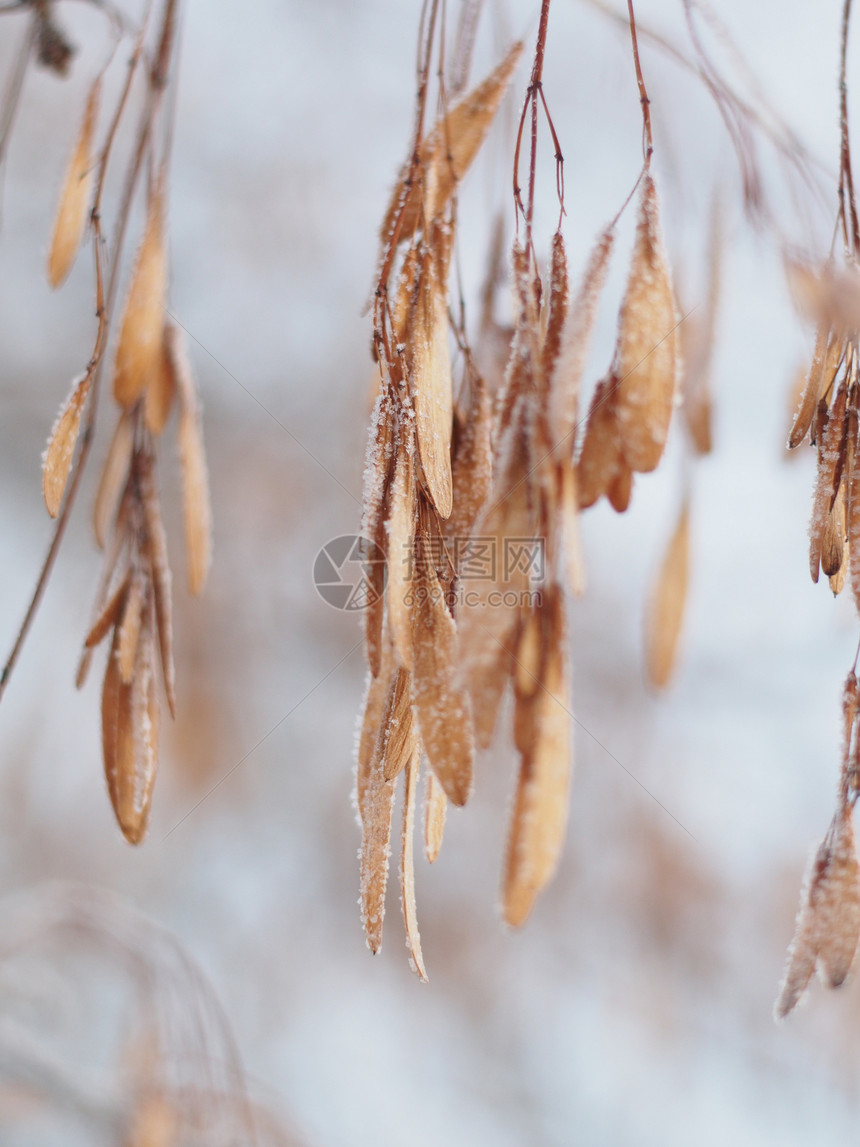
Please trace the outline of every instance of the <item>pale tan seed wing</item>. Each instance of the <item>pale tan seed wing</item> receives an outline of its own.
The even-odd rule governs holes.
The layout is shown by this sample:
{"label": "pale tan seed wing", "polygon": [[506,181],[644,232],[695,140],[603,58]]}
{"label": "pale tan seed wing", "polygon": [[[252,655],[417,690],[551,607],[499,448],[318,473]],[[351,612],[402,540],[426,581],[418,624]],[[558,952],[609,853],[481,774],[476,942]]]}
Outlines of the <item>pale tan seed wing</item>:
{"label": "pale tan seed wing", "polygon": [[141,459],[139,482],[146,522],[147,555],[149,560],[162,668],[165,691],[171,716],[175,718],[175,671],[173,657],[172,606],[172,576],[168,557],[166,536],[162,520],[151,458]]}
{"label": "pale tan seed wing", "polygon": [[160,183],[151,191],[144,237],[136,259],[123,314],[114,367],[113,391],[116,401],[125,409],[132,407],[142,395],[154,369],[161,348],[167,281],[167,255],[164,231],[164,194]]}
{"label": "pale tan seed wing", "polygon": [[824,985],[833,988],[840,986],[846,979],[852,967],[860,938],[860,865],[857,858],[852,813],[848,806],[836,814],[832,831],[829,862],[820,879],[811,889],[811,899],[815,914],[818,937],[817,970]]}
{"label": "pale tan seed wing", "polygon": [[530,912],[536,898],[556,870],[564,838],[572,763],[571,719],[567,711],[569,687],[566,646],[566,628],[562,594],[556,589],[545,592],[541,609],[542,648],[541,687],[532,697],[533,712],[530,721],[533,732],[532,742],[521,756],[521,765],[508,842],[503,893],[504,919],[512,926],[522,925]]}
{"label": "pale tan seed wing", "polygon": [[371,766],[363,802],[363,830],[360,860],[360,901],[361,917],[368,945],[374,954],[381,949],[390,846],[391,825],[396,781],[385,781],[380,762]]}
{"label": "pale tan seed wing", "polygon": [[579,523],[579,495],[577,481],[577,472],[570,462],[563,462],[559,468],[559,481],[561,490],[560,505],[560,517],[563,533],[564,557],[564,567],[569,587],[573,595],[580,596],[586,591],[586,573],[583,548]]}
{"label": "pale tan seed wing", "polygon": [[795,449],[803,440],[809,431],[822,391],[822,384],[828,352],[828,346],[831,340],[829,319],[820,323],[817,331],[814,351],[805,386],[789,433],[788,442],[789,449]]}
{"label": "pale tan seed wing", "polygon": [[512,658],[519,615],[518,594],[528,589],[528,578],[520,571],[507,569],[508,539],[532,538],[535,532],[531,520],[525,462],[521,450],[513,449],[502,470],[488,509],[479,519],[474,532],[483,562],[474,568],[482,575],[468,582],[469,598],[458,611],[460,661],[457,678],[466,684],[471,698],[475,736],[480,747],[488,747],[492,740],[499,707],[511,674]]}
{"label": "pale tan seed wing", "polygon": [[474,377],[471,384],[472,392],[469,410],[465,425],[457,441],[452,470],[453,482],[452,513],[445,523],[445,535],[451,539],[467,539],[492,490],[493,465],[491,435],[492,425],[492,412],[490,398],[483,378]]}
{"label": "pale tan seed wing", "polygon": [[383,664],[378,675],[369,674],[366,686],[360,724],[356,755],[356,806],[360,817],[364,818],[364,806],[375,749],[388,696],[393,669],[391,663],[392,659],[390,644],[386,643]]}
{"label": "pale tan seed wing", "polygon": [[376,750],[379,760],[378,765],[381,769],[385,780],[394,780],[405,767],[415,748],[417,739],[414,725],[411,701],[411,675],[406,669],[398,668],[393,675],[385,708],[380,726]]}
{"label": "pale tan seed wing", "polygon": [[51,517],[56,518],[59,512],[70,472],[80,428],[81,417],[91,384],[91,376],[87,375],[74,383],[70,394],[61,409],[51,433],[43,459],[43,494],[46,506]]}
{"label": "pale tan seed wing", "polygon": [[85,649],[89,650],[97,646],[118,623],[123,615],[131,577],[128,571],[114,591],[106,600],[103,607],[96,617],[85,639]]}
{"label": "pale tan seed wing", "polygon": [[204,589],[211,562],[212,546],[212,517],[208,475],[203,441],[202,418],[197,390],[183,331],[172,323],[165,330],[165,344],[175,380],[179,399],[180,415],[178,440],[183,479],[183,505],[189,591],[196,596]]}
{"label": "pale tan seed wing", "polygon": [[83,118],[61,193],[49,252],[47,273],[50,285],[56,289],[64,282],[70,271],[81,243],[88,218],[94,167],[94,144],[101,87],[100,77],[92,86],[85,106]]}
{"label": "pale tan seed wing", "polygon": [[131,687],[122,683],[116,654],[118,637],[115,633],[106,668],[103,686],[101,708],[103,752],[106,781],[114,812],[121,825],[118,801],[118,776],[133,770],[134,744],[131,705]]}
{"label": "pale tan seed wing", "polygon": [[134,444],[134,421],[132,416],[126,412],[122,412],[116,426],[100,480],[94,507],[94,530],[98,546],[104,547],[121,492],[127,480]]}
{"label": "pale tan seed wing", "polygon": [[147,830],[158,757],[158,709],[155,693],[154,661],[155,657],[155,621],[152,599],[144,606],[144,617],[131,684],[122,688],[129,690],[130,727],[131,741],[124,763],[126,767],[116,770],[116,810],[119,823],[124,835],[130,843],[137,844],[143,840]]}
{"label": "pale tan seed wing", "polygon": [[689,504],[685,501],[661,565],[646,615],[645,662],[648,679],[655,688],[663,688],[669,683],[676,665],[687,597],[690,555]]}
{"label": "pale tan seed wing", "polygon": [[623,513],[628,509],[632,495],[634,476],[633,472],[622,457],[619,462],[619,466],[606,492],[608,501],[616,512]]}
{"label": "pale tan seed wing", "polygon": [[453,500],[451,453],[453,417],[452,383],[448,327],[447,286],[447,259],[438,259],[431,248],[427,250],[424,258],[416,305],[411,326],[412,350],[411,378],[414,397],[418,450],[429,496],[442,519],[451,514]]}
{"label": "pale tan seed wing", "polygon": [[646,175],[643,185],[636,241],[627,287],[620,313],[614,370],[619,382],[616,405],[622,452],[631,470],[646,472],[655,469],[663,453],[675,399],[678,358],[677,317],[671,279],[660,230],[658,204],[653,180]]}
{"label": "pale tan seed wing", "polygon": [[152,372],[144,396],[144,420],[147,427],[154,435],[159,436],[163,431],[170,416],[177,390],[176,376],[173,365],[173,358],[168,349],[169,341],[175,337],[175,325],[168,322],[164,329],[160,351],[155,358]]}
{"label": "pale tan seed wing", "polygon": [[574,446],[574,436],[578,418],[580,385],[586,364],[600,296],[605,282],[614,240],[614,230],[608,229],[601,234],[591,255],[578,290],[566,317],[561,337],[560,351],[550,378],[550,423],[553,429],[558,455],[566,459],[571,456]]}
{"label": "pale tan seed wing", "polygon": [[795,926],[795,932],[787,956],[785,972],[775,1007],[776,1019],[783,1019],[790,1013],[805,993],[814,972],[817,952],[817,942],[815,917],[808,898],[808,887],[802,890],[800,906]]}
{"label": "pale tan seed wing", "polygon": [[151,584],[142,569],[138,569],[131,578],[118,633],[117,657],[120,675],[124,684],[131,684],[135,669],[144,608],[152,592]]}
{"label": "pale tan seed wing", "polygon": [[814,582],[818,581],[822,551],[828,519],[836,490],[836,476],[844,446],[846,427],[845,413],[846,409],[847,387],[843,382],[836,394],[831,410],[827,416],[819,441],[817,477],[809,532],[810,536],[809,560],[811,577]]}
{"label": "pale tan seed wing", "polygon": [[433,864],[438,857],[441,846],[443,840],[447,806],[447,798],[444,790],[432,770],[427,770],[425,805],[425,855],[428,862]]}
{"label": "pale tan seed wing", "polygon": [[561,231],[553,235],[550,267],[549,286],[549,295],[547,303],[546,326],[541,355],[541,371],[547,384],[553,373],[558,360],[561,348],[563,331],[568,312],[569,298],[569,286],[566,255]]}
{"label": "pale tan seed wing", "polygon": [[829,579],[838,578],[846,556],[845,535],[846,530],[844,484],[840,483],[839,491],[826,520],[821,549],[821,570]]}
{"label": "pale tan seed wing", "polygon": [[[457,185],[471,165],[484,140],[511,79],[523,47],[522,43],[515,43],[505,58],[490,75],[441,118],[421,146],[419,154],[419,177],[408,186],[409,164],[405,169],[395,189],[383,223],[381,235],[384,243],[390,241],[399,220],[398,242],[408,239],[422,223],[422,216],[428,223],[443,212]],[[422,211],[421,186],[424,190]]]}
{"label": "pale tan seed wing", "polygon": [[402,905],[407,944],[412,968],[422,981],[427,982],[418,926],[414,881],[414,848],[413,844],[415,808],[419,774],[420,748],[415,747],[410,755],[406,773],[401,841],[401,863],[400,872]]}
{"label": "pale tan seed wing", "polygon": [[414,559],[414,541],[416,510],[416,497],[413,462],[410,450],[402,440],[398,445],[390,498],[390,513],[386,523],[387,535],[388,583],[387,589],[389,625],[394,645],[401,664],[407,668],[412,667],[412,643],[410,597]]}
{"label": "pale tan seed wing", "polygon": [[452,802],[459,806],[465,805],[471,790],[474,759],[474,745],[469,701],[465,691],[455,687],[454,676],[457,654],[457,637],[455,624],[446,604],[443,589],[436,574],[428,547],[419,546],[416,553],[413,618],[413,699],[421,737],[429,763]]}
{"label": "pale tan seed wing", "polygon": [[[376,400],[370,424],[364,479],[362,521],[362,536],[376,544],[384,554],[387,541],[384,522],[388,512],[388,499],[394,452],[392,437],[392,404],[387,391],[382,391]],[[384,582],[384,569],[380,562],[372,562],[369,569],[370,597],[368,605],[363,614],[366,651],[371,672],[375,676],[379,674],[383,650]]]}
{"label": "pale tan seed wing", "polygon": [[621,442],[616,410],[617,379],[611,374],[598,384],[591,402],[582,445],[576,467],[576,476],[580,509],[589,508],[609,489],[621,466]]}

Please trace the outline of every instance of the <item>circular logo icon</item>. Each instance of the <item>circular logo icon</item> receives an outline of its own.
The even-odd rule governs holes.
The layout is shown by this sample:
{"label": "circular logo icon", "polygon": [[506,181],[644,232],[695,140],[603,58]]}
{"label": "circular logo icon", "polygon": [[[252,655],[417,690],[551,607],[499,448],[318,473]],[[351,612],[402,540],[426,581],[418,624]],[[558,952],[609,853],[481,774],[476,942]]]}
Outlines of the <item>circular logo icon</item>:
{"label": "circular logo icon", "polygon": [[363,611],[378,601],[384,591],[387,576],[385,554],[374,541],[359,535],[345,535],[329,541],[318,553],[313,566],[314,583],[321,598],[333,608],[350,612]]}

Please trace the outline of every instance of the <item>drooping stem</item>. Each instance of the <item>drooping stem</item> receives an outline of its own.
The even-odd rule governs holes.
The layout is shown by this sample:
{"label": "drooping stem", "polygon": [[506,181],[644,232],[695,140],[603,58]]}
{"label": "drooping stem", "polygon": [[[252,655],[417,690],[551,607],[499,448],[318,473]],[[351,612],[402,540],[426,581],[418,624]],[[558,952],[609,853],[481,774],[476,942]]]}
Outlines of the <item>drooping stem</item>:
{"label": "drooping stem", "polygon": [[643,151],[645,168],[649,167],[653,149],[653,142],[650,109],[650,102],[645,85],[640,60],[635,18],[632,0],[627,0],[629,25],[630,29],[633,56],[643,120]]}
{"label": "drooping stem", "polygon": [[[840,98],[840,180],[839,184],[840,214],[846,247],[851,255],[855,257],[860,247],[860,232],[854,190],[851,162],[848,123],[846,63],[852,0],[845,0],[843,7],[840,49],[840,78],[839,82]],[[848,215],[846,219],[846,200]]]}

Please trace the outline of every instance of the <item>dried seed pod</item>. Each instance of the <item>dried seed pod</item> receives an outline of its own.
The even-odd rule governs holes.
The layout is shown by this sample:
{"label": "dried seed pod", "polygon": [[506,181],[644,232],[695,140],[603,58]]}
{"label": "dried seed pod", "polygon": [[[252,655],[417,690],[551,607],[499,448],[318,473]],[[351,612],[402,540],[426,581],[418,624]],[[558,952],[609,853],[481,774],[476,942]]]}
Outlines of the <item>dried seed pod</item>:
{"label": "dried seed pod", "polygon": [[689,506],[685,499],[680,515],[663,560],[647,612],[645,640],[645,662],[648,679],[655,688],[662,689],[669,683],[676,664],[686,602],[689,573]]}
{"label": "dried seed pod", "polygon": [[95,648],[120,621],[124,613],[131,577],[130,571],[127,571],[113,593],[108,597],[86,636],[84,644],[87,650]]}
{"label": "dried seed pod", "polygon": [[453,501],[451,450],[452,440],[453,401],[448,326],[447,285],[447,264],[450,238],[437,232],[434,236],[437,242],[426,251],[423,261],[416,305],[411,324],[411,380],[414,399],[418,450],[429,496],[440,516],[445,519],[451,514]]}
{"label": "dried seed pod", "polygon": [[56,518],[59,512],[69,475],[79,434],[82,413],[90,388],[92,376],[87,374],[73,383],[72,391],[62,407],[52,430],[43,459],[43,494],[46,506],[51,517]]}
{"label": "dried seed pod", "polygon": [[154,605],[165,691],[171,716],[175,718],[175,675],[172,640],[172,575],[169,564],[165,531],[162,522],[151,457],[142,453],[137,456],[139,484],[146,524],[146,555],[150,567],[153,590]]}
{"label": "dried seed pod", "polygon": [[92,86],[86,104],[74,151],[61,192],[49,254],[47,273],[50,286],[58,288],[67,278],[81,244],[88,217],[94,165],[93,149],[101,87],[100,77]]}
{"label": "dried seed pod", "polygon": [[447,806],[447,798],[444,790],[432,770],[428,770],[427,775],[425,805],[425,853],[428,863],[434,863],[438,857],[443,838]]}
{"label": "dried seed pod", "polygon": [[127,412],[122,412],[117,423],[99,483],[94,508],[94,531],[98,545],[103,549],[107,537],[110,523],[115,511],[122,490],[127,480],[134,446],[134,418]]}
{"label": "dried seed pod", "polygon": [[678,353],[677,316],[670,274],[660,231],[658,202],[653,181],[647,174],[643,181],[636,243],[625,295],[620,312],[614,371],[618,381],[616,406],[622,453],[632,470],[647,472],[655,469],[663,453],[675,399]]}
{"label": "dried seed pod", "polygon": [[619,513],[625,513],[629,506],[633,488],[633,472],[621,457],[618,468],[607,490],[607,497],[614,510]]}
{"label": "dried seed pod", "polygon": [[141,397],[154,371],[161,350],[167,282],[167,254],[164,231],[165,195],[160,180],[150,194],[145,232],[133,271],[122,320],[114,368],[113,391],[116,401],[125,409],[131,408]]}
{"label": "dried seed pod", "polygon": [[852,813],[850,807],[846,807],[837,813],[834,822],[828,862],[812,890],[811,898],[813,902],[819,936],[816,969],[824,985],[831,988],[839,987],[846,979],[852,967],[860,938],[860,865],[857,857]]}
{"label": "dried seed pod", "polygon": [[363,819],[362,846],[360,856],[360,898],[361,918],[369,948],[375,954],[381,949],[390,846],[391,825],[396,781],[385,781],[380,762],[374,762],[370,768],[362,807]]}
{"label": "dried seed pod", "polygon": [[829,579],[838,576],[842,568],[845,555],[845,508],[844,485],[840,484],[838,492],[826,520],[821,547],[821,570]]}
{"label": "dried seed pod", "polygon": [[130,579],[119,628],[116,653],[120,675],[124,684],[132,683],[142,625],[144,608],[152,593],[152,587],[143,571],[139,568]]}
{"label": "dried seed pod", "polygon": [[413,593],[413,700],[421,738],[429,763],[449,798],[455,805],[464,806],[471,791],[474,756],[474,747],[469,700],[464,690],[454,687],[457,635],[454,621],[447,607],[444,591],[435,570],[425,537],[419,536],[416,540],[416,562]]}
{"label": "dried seed pod", "polygon": [[177,385],[172,356],[168,349],[169,342],[176,337],[174,324],[168,322],[164,329],[160,351],[155,358],[153,370],[144,394],[144,422],[153,435],[158,436],[162,434],[170,415],[176,394]]}
{"label": "dried seed pod", "polygon": [[413,831],[420,758],[420,749],[416,746],[411,753],[406,770],[406,781],[403,806],[403,821],[401,839],[401,865],[400,869],[402,905],[406,937],[412,968],[422,981],[427,981],[417,921],[414,881]]}
{"label": "dried seed pod", "polygon": [[817,852],[803,892],[794,935],[789,952],[786,971],[775,1009],[777,1018],[785,1018],[803,995],[816,967],[824,985],[833,988],[840,986],[850,972],[860,940],[860,865],[857,858],[851,806],[844,802],[837,811],[824,840]]}
{"label": "dried seed pod", "polygon": [[557,586],[543,592],[540,608],[541,646],[540,688],[531,697],[533,709],[529,722],[534,734],[531,742],[521,754],[521,764],[507,850],[503,895],[504,919],[513,927],[524,923],[538,895],[555,871],[563,842],[571,771],[571,738],[570,717],[567,710],[568,680],[566,645],[566,627],[563,598]]}
{"label": "dried seed pod", "polygon": [[386,643],[383,664],[380,671],[376,676],[369,674],[366,686],[356,751],[356,806],[361,819],[364,815],[364,803],[383,714],[388,699],[392,673],[390,643]]}
{"label": "dried seed pod", "polygon": [[591,402],[582,446],[576,466],[576,479],[580,509],[589,508],[610,488],[621,466],[621,442],[616,411],[616,403],[618,384],[615,375],[611,373],[598,384]]}
{"label": "dried seed pod", "polygon": [[484,81],[471,91],[444,116],[437,123],[421,145],[419,153],[419,179],[410,180],[411,165],[407,166],[395,189],[383,223],[382,238],[385,244],[391,240],[399,221],[398,240],[403,241],[409,238],[425,219],[429,224],[444,211],[458,183],[462,179],[480,149],[510,81],[522,50],[523,44],[518,41],[509,51],[505,58]]}
{"label": "dried seed pod", "polygon": [[386,526],[387,534],[388,584],[387,591],[389,624],[393,641],[401,664],[407,668],[412,667],[412,644],[410,598],[414,558],[414,542],[416,507],[416,494],[411,450],[401,441],[398,446],[390,497],[390,511]]}
{"label": "dried seed pod", "polygon": [[543,341],[541,360],[541,372],[546,383],[551,378],[560,354],[563,330],[568,315],[569,293],[567,263],[562,233],[558,231],[553,235],[550,269],[549,296],[547,301],[546,322],[546,329]]}
{"label": "dried seed pod", "polygon": [[382,772],[385,780],[394,780],[406,765],[416,746],[416,739],[411,702],[411,679],[408,671],[400,667],[393,674],[385,707],[380,724],[376,750]]}
{"label": "dried seed pod", "polygon": [[212,517],[207,465],[203,443],[202,418],[197,390],[182,329],[170,323],[164,328],[165,347],[177,388],[180,410],[178,439],[183,479],[183,503],[189,591],[195,596],[202,593],[211,563],[212,543]]}
{"label": "dried seed pod", "polygon": [[490,399],[485,382],[479,375],[471,378],[471,400],[465,426],[456,438],[452,471],[452,512],[444,525],[446,537],[453,539],[463,539],[468,537],[490,494],[493,467],[491,433],[492,415]]}
{"label": "dried seed pod", "polygon": [[[375,404],[371,420],[364,475],[362,526],[362,537],[374,543],[379,552],[385,552],[386,541],[384,519],[394,459],[392,403],[387,390],[383,389]],[[364,611],[365,645],[371,673],[375,676],[379,673],[383,649],[384,585],[385,570],[380,562],[370,562],[367,571],[370,586],[368,606]]]}
{"label": "dried seed pod", "polygon": [[846,421],[845,417],[847,393],[847,387],[843,382],[837,393],[819,439],[818,470],[810,527],[810,573],[814,582],[818,581],[822,548],[828,520],[837,488],[837,471],[841,474],[846,432]]}
{"label": "dried seed pod", "polygon": [[562,333],[560,351],[550,378],[549,418],[557,440],[557,449],[562,459],[570,458],[574,445],[573,439],[578,418],[580,384],[587,360],[599,299],[605,283],[614,241],[614,229],[610,228],[601,234],[592,252],[577,293],[568,312]]}
{"label": "dried seed pod", "polygon": [[788,437],[788,449],[794,449],[803,441],[811,427],[819,400],[834,378],[843,354],[843,341],[830,328],[830,320],[826,319],[819,323],[813,356],[798,408]]}
{"label": "dried seed pod", "polygon": [[145,627],[138,645],[137,657],[131,684],[124,683],[119,670],[118,647],[119,635],[116,631],[106,671],[102,696],[102,727],[105,770],[108,787],[117,820],[125,838],[132,844],[140,844],[146,832],[157,763],[158,709],[154,688],[153,660],[154,620],[149,607]]}

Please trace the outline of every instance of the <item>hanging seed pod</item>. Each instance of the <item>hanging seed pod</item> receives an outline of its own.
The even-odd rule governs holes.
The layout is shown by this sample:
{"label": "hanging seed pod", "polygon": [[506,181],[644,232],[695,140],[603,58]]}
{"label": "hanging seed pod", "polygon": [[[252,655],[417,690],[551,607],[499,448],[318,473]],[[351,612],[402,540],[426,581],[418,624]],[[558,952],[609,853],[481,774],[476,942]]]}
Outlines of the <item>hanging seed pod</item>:
{"label": "hanging seed pod", "polygon": [[111,521],[114,515],[121,492],[127,480],[134,446],[134,419],[126,412],[122,412],[117,423],[99,483],[94,506],[94,532],[99,547],[104,548]]}
{"label": "hanging seed pod", "polygon": [[591,402],[582,446],[576,466],[576,479],[580,509],[588,508],[609,490],[622,464],[620,436],[616,411],[618,381],[611,372],[597,387]]}
{"label": "hanging seed pod", "polygon": [[413,700],[421,739],[430,765],[452,803],[461,806],[465,804],[471,791],[474,756],[474,747],[470,709],[466,692],[455,687],[454,680],[457,653],[455,624],[446,604],[445,595],[433,565],[431,548],[424,537],[416,538],[416,560],[413,595]]}
{"label": "hanging seed pod", "polygon": [[647,175],[643,183],[636,243],[625,296],[621,307],[614,368],[618,383],[616,406],[622,453],[631,469],[646,472],[656,469],[663,452],[675,399],[678,356],[677,316],[670,274],[660,232],[658,202],[653,180]]}
{"label": "hanging seed pod", "polygon": [[663,559],[646,616],[645,661],[648,679],[654,688],[663,689],[669,683],[676,665],[686,603],[689,575],[689,505],[685,500],[676,526]]}
{"label": "hanging seed pod", "polygon": [[438,857],[443,838],[447,806],[447,798],[444,790],[432,770],[427,770],[427,775],[425,805],[425,855],[428,863],[434,863]]}
{"label": "hanging seed pod", "polygon": [[518,926],[525,922],[537,896],[555,872],[563,843],[571,770],[571,723],[567,708],[569,685],[566,646],[567,637],[563,598],[557,586],[544,592],[540,608],[541,656],[538,684],[529,701],[532,711],[529,721],[533,736],[521,755],[521,764],[508,843],[503,894],[504,918],[511,926]]}
{"label": "hanging seed pod", "polygon": [[183,503],[189,591],[195,596],[200,594],[204,588],[211,562],[212,546],[212,519],[208,472],[203,442],[202,419],[198,394],[182,329],[169,323],[165,330],[165,346],[179,398],[179,448],[183,479]]}
{"label": "hanging seed pod", "polygon": [[52,518],[56,518],[60,510],[70,471],[79,434],[82,413],[91,386],[91,375],[87,375],[73,383],[72,391],[61,409],[51,433],[43,459],[43,494],[47,510]]}
{"label": "hanging seed pod", "polygon": [[88,217],[94,169],[94,142],[102,80],[98,79],[91,88],[86,104],[74,151],[61,192],[49,254],[47,271],[48,281],[53,288],[58,288],[67,278],[81,244]]}
{"label": "hanging seed pod", "polygon": [[403,821],[401,837],[401,863],[400,870],[401,896],[406,938],[412,968],[423,982],[427,981],[417,921],[414,881],[413,827],[419,774],[420,748],[415,747],[410,755],[406,771],[406,781],[403,805]]}
{"label": "hanging seed pod", "polygon": [[560,350],[550,377],[549,416],[557,443],[557,450],[561,458],[568,459],[573,451],[575,432],[578,418],[580,385],[587,361],[599,299],[605,283],[614,241],[614,229],[607,229],[600,236],[592,252],[577,293],[568,312],[562,333]]}
{"label": "hanging seed pod", "polygon": [[471,165],[483,142],[509,84],[523,47],[522,43],[516,43],[492,73],[439,120],[421,145],[419,156],[420,179],[410,179],[411,165],[407,166],[396,187],[382,226],[383,243],[389,242],[400,218],[398,241],[408,240],[422,222],[422,217],[429,224],[443,213],[457,185]]}
{"label": "hanging seed pod", "polygon": [[114,366],[113,392],[116,400],[125,410],[131,408],[141,397],[156,367],[158,357],[161,352],[167,282],[167,255],[164,231],[165,196],[161,180],[151,190],[143,240],[138,253],[124,310]]}
{"label": "hanging seed pod", "polygon": [[453,503],[451,448],[452,443],[453,405],[448,326],[447,273],[450,237],[434,231],[433,246],[426,252],[423,261],[417,301],[411,324],[411,379],[414,398],[418,450],[429,496],[442,519],[449,517]]}

